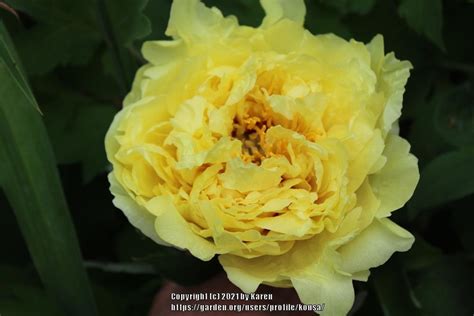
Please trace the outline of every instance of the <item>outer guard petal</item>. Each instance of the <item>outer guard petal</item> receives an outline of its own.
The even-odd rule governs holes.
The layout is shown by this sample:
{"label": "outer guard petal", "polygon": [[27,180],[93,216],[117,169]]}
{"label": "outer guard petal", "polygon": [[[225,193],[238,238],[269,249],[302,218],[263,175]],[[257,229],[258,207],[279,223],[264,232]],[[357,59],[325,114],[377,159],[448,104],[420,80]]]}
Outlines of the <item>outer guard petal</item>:
{"label": "outer guard petal", "polygon": [[157,234],[154,226],[155,216],[149,212],[143,207],[137,204],[127,193],[117,181],[113,172],[110,172],[108,176],[110,184],[110,192],[114,195],[113,204],[123,212],[131,224],[138,229],[145,235],[160,245],[171,246],[171,245],[161,239]]}
{"label": "outer guard petal", "polygon": [[182,249],[186,249],[190,251],[192,255],[202,260],[207,261],[211,259],[216,253],[216,248],[213,243],[199,236],[193,232],[189,224],[181,215],[173,203],[171,196],[159,196],[154,198],[147,203],[147,207],[152,212],[157,215],[155,223],[155,228],[158,235],[166,242]]}
{"label": "outer guard petal", "polygon": [[419,172],[416,157],[409,153],[410,146],[408,142],[402,138],[396,135],[389,134],[386,141],[386,146],[383,155],[387,157],[387,161],[384,167],[379,171],[369,177],[369,181],[377,198],[382,202],[376,215],[378,217],[385,217],[389,216],[391,212],[402,207],[409,199],[412,195],[419,180]]}
{"label": "outer guard petal", "polygon": [[395,251],[406,251],[411,248],[414,241],[413,235],[404,229],[394,223],[388,219],[384,218],[382,219],[375,219],[372,224],[354,239],[347,244],[339,248],[338,251],[342,256],[341,265],[341,269],[346,272],[356,275],[373,267],[379,266],[386,262]]}
{"label": "outer guard petal", "polygon": [[[245,292],[254,292],[261,283],[273,285],[290,285],[284,280],[291,280],[302,302],[306,304],[316,304],[325,303],[324,315],[345,315],[351,308],[354,298],[354,292],[352,282],[352,276],[348,273],[341,272],[336,266],[340,260],[340,255],[335,251],[328,248],[324,250],[319,246],[328,242],[317,237],[309,240],[298,242],[288,253],[278,256],[265,256],[251,259],[247,259],[231,255],[220,255],[219,260],[231,281]],[[330,238],[328,233],[322,238]]]}
{"label": "outer guard petal", "polygon": [[301,276],[291,278],[293,285],[302,303],[307,304],[325,304],[324,310],[321,314],[325,316],[333,316],[347,315],[353,304],[354,300],[354,290],[351,276],[343,274],[335,270],[329,262],[323,262],[323,263],[309,267],[304,272]]}
{"label": "outer guard petal", "polygon": [[385,56],[384,62],[381,69],[380,80],[378,84],[378,89],[386,94],[387,102],[386,107],[379,120],[379,125],[385,136],[392,129],[392,125],[397,121],[401,114],[403,95],[405,91],[405,86],[410,74],[409,72],[412,67],[411,63],[407,61],[401,61],[397,59],[393,53],[390,53]]}

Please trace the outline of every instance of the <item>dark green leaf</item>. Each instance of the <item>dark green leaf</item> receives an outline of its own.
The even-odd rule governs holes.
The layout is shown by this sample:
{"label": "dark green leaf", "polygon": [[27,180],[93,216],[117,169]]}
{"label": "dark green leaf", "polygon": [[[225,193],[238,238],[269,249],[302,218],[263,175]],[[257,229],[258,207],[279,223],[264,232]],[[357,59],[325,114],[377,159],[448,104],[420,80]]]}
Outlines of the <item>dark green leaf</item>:
{"label": "dark green leaf", "polygon": [[340,12],[330,7],[323,5],[318,5],[313,1],[307,3],[307,11],[311,12],[312,18],[307,18],[305,21],[305,27],[314,34],[320,34],[333,33],[346,39],[352,38],[352,33],[342,20],[343,16]]}
{"label": "dark green leaf", "polygon": [[374,271],[371,277],[373,283],[381,306],[385,316],[400,316],[419,315],[419,309],[416,307],[411,288],[406,275],[396,257],[390,259],[390,261]]}
{"label": "dark green leaf", "polygon": [[441,250],[433,246],[428,243],[420,236],[416,236],[415,242],[410,250],[407,252],[399,254],[400,259],[403,263],[404,267],[408,270],[419,270],[429,266],[439,259],[442,254]]}
{"label": "dark green leaf", "polygon": [[78,244],[60,183],[48,137],[40,115],[31,99],[31,91],[25,91],[25,84],[17,79],[22,77],[17,67],[12,67],[10,61],[14,61],[13,65],[19,65],[12,54],[13,48],[4,44],[8,42],[8,34],[0,22],[0,83],[0,144],[0,156],[3,164],[4,180],[3,189],[14,211],[34,263],[47,290],[58,301],[65,312],[70,315],[95,315],[96,311],[91,292],[83,266]]}
{"label": "dark green leaf", "polygon": [[[3,252],[8,254],[7,256],[3,256],[1,263],[5,264],[20,265],[31,261],[25,242],[18,227],[16,219],[13,211],[9,205],[1,189],[2,185],[2,181],[1,178],[4,173],[4,168],[0,168],[0,212],[1,216],[0,225],[0,248]],[[2,281],[2,277],[0,274],[0,284],[7,284]]]}
{"label": "dark green leaf", "polygon": [[37,21],[36,25],[19,33],[15,40],[20,54],[27,70],[31,74],[43,74],[60,65],[73,64],[84,64],[89,60],[101,39],[98,30],[96,7],[94,0],[77,1],[71,0],[8,0],[12,7],[29,15]]}
{"label": "dark green leaf", "polygon": [[28,30],[20,33],[14,40],[18,48],[28,73],[34,75],[46,73],[58,66],[67,64],[80,65],[87,63],[91,57],[99,43],[100,39],[97,32],[89,28],[82,28],[69,24],[63,24],[59,25],[53,24],[39,24]]}
{"label": "dark green leaf", "polygon": [[[206,5],[210,7],[214,6],[223,12],[224,15],[235,15],[238,19],[240,24],[252,26],[256,27],[260,25],[263,18],[264,12],[258,1],[250,0],[235,0],[231,1],[211,0],[205,0]],[[164,1],[170,2],[169,0]]]}
{"label": "dark green leaf", "polygon": [[406,90],[403,99],[403,116],[413,119],[420,117],[426,118],[427,112],[431,112],[432,106],[428,100],[429,95],[433,87],[433,82],[436,74],[431,70],[415,69],[410,73],[410,77],[407,83]]}
{"label": "dark green leaf", "polygon": [[373,9],[366,15],[362,15],[350,14],[343,17],[342,21],[349,29],[353,35],[353,38],[359,41],[366,42],[371,41],[373,37],[380,33],[384,38],[385,53],[394,52],[397,58],[401,60],[409,60],[413,65],[416,70],[425,65],[431,65],[431,60],[435,57],[439,50],[426,40],[411,29],[397,13],[396,1],[377,1]]}
{"label": "dark green leaf", "polygon": [[[167,27],[168,23],[172,0],[149,0],[147,5],[145,9],[145,15],[150,19],[151,23],[151,33],[147,36],[146,40],[154,40],[165,39],[165,31]],[[229,3],[229,0],[224,3]],[[231,2],[234,3],[234,1]]]}
{"label": "dark green leaf", "polygon": [[116,111],[111,104],[104,104],[70,90],[56,81],[47,82],[43,79],[43,83],[38,85],[38,89],[42,94],[44,100],[43,105],[44,120],[53,146],[58,163],[63,164],[82,163],[83,171],[83,181],[88,182],[95,176],[104,171],[108,163],[106,158],[103,144],[105,135]]}
{"label": "dark green leaf", "polygon": [[460,257],[446,257],[441,260],[429,268],[424,270],[419,277],[417,286],[414,289],[416,297],[419,299],[422,309],[427,315],[437,316],[438,315],[471,315],[474,309],[474,300],[472,300],[472,293],[474,293],[474,270],[472,264]]}
{"label": "dark green leaf", "polygon": [[132,227],[128,225],[128,227],[119,233],[117,238],[116,251],[118,255],[119,260],[123,262],[127,262],[134,261],[141,259],[153,253],[157,252],[161,247]]}
{"label": "dark green leaf", "polygon": [[432,161],[422,170],[420,181],[415,192],[414,196],[409,203],[410,215],[413,219],[420,211],[431,209],[446,203],[474,193],[474,165],[473,163],[474,155],[473,151],[467,150],[461,151],[453,151],[439,156]]}
{"label": "dark green leaf", "polygon": [[[150,31],[150,23],[142,12],[148,0],[131,1],[93,0],[80,1],[70,0],[41,0],[37,1],[29,0],[10,0],[9,3],[15,8],[32,16],[38,23],[32,27],[21,32],[15,38],[22,58],[29,73],[34,74],[44,74],[60,65],[82,65],[87,64],[104,36],[110,46],[120,59],[128,58],[127,52],[119,52],[137,39],[146,36]],[[122,72],[131,72],[136,69],[126,69],[127,65],[120,65]],[[116,62],[124,63],[123,59]],[[130,76],[134,74],[120,74]]]}
{"label": "dark green leaf", "polygon": [[13,44],[9,36],[6,36],[7,32],[3,24],[2,25],[0,19],[0,57],[5,66],[4,71],[8,73],[12,78],[16,85],[21,90],[24,95],[28,100],[35,108],[40,109],[29,87],[28,82],[25,75],[17,54],[13,48]]}
{"label": "dark green leaf", "polygon": [[[436,86],[432,89],[436,91],[436,95],[431,98],[431,100],[423,100],[417,104],[409,103],[408,106],[417,107],[409,113],[412,114],[414,119],[408,138],[412,146],[412,151],[419,160],[420,167],[423,167],[433,159],[445,152],[452,149],[451,147],[438,132],[435,126],[434,112],[433,110],[438,102],[437,100],[441,98],[446,88],[442,86]],[[424,78],[427,85],[429,81],[428,78]],[[418,89],[421,89],[422,84],[418,84]]]}
{"label": "dark green leaf", "polygon": [[86,261],[85,264],[86,268],[93,269],[97,269],[105,272],[112,273],[137,274],[157,274],[153,266],[149,264],[145,263],[129,262],[120,263],[110,262]]}
{"label": "dark green leaf", "polygon": [[444,139],[449,144],[460,147],[474,145],[474,94],[470,87],[470,86],[465,85],[448,90],[438,99],[435,105],[435,113],[434,118],[435,122],[435,126],[438,132]]}
{"label": "dark green leaf", "polygon": [[324,3],[333,7],[337,9],[344,14],[349,13],[355,13],[363,15],[371,11],[375,4],[377,0],[323,0]]}
{"label": "dark green leaf", "polygon": [[158,251],[142,259],[154,265],[159,274],[166,278],[183,285],[192,285],[201,283],[210,278],[221,270],[220,264],[218,263],[217,258],[212,259],[211,261],[205,262],[198,259],[187,252],[181,251],[174,248],[160,246]]}
{"label": "dark green leaf", "polygon": [[109,50],[107,55],[103,58],[110,60],[114,70],[114,76],[122,90],[123,95],[128,90],[133,80],[135,72],[139,65],[137,58],[137,54],[134,50],[133,41],[139,38],[143,38],[151,32],[150,23],[147,18],[142,12],[148,0],[130,1],[97,0],[102,33],[107,42]]}
{"label": "dark green leaf", "polygon": [[456,210],[452,215],[453,216],[452,221],[455,231],[459,238],[465,250],[469,251],[472,254],[474,254],[474,230],[471,223],[474,223],[474,213],[472,209],[472,206],[474,202],[474,196],[470,195],[472,196],[463,200],[463,205],[458,205],[462,208]]}
{"label": "dark green leaf", "polygon": [[442,5],[442,0],[402,0],[398,10],[399,15],[404,18],[409,26],[413,28],[417,32],[425,36],[439,47],[444,50],[444,43],[442,33],[443,18]]}
{"label": "dark green leaf", "polygon": [[107,13],[109,14],[112,30],[118,43],[123,46],[127,46],[133,43],[135,40],[143,38],[151,32],[151,27],[150,22],[143,12],[148,0],[136,0],[132,1],[128,0],[106,0]]}
{"label": "dark green leaf", "polygon": [[220,266],[216,259],[206,262],[197,259],[187,252],[178,250],[174,248],[161,246],[155,243],[135,230],[128,228],[121,233],[118,239],[117,248],[120,260],[127,262],[133,261],[137,262],[150,263],[161,276],[181,284],[187,285],[196,284],[205,281],[220,270]]}
{"label": "dark green leaf", "polygon": [[9,284],[9,292],[7,296],[0,297],[0,310],[3,316],[23,316],[38,315],[59,316],[63,315],[57,308],[53,301],[45,292],[39,288],[27,285],[16,285]]}

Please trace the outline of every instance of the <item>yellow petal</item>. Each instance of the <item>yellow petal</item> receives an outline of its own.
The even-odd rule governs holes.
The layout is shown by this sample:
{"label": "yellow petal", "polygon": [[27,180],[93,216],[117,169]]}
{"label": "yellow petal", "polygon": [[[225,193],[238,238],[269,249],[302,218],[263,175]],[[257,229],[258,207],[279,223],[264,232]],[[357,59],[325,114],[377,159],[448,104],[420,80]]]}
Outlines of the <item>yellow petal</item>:
{"label": "yellow petal", "polygon": [[381,265],[387,261],[394,252],[399,251],[406,251],[411,248],[414,241],[414,236],[404,229],[397,225],[387,218],[375,219],[372,224],[368,227],[354,239],[337,250],[342,255],[341,268],[344,271],[350,273],[357,273]]}
{"label": "yellow petal", "polygon": [[144,75],[147,69],[148,69],[152,66],[147,64],[139,68],[136,74],[133,82],[131,91],[130,91],[124,99],[123,104],[124,108],[125,107],[139,100],[143,97],[141,89],[145,76]]}
{"label": "yellow petal", "polygon": [[417,162],[417,158],[409,153],[410,146],[407,141],[396,135],[388,134],[386,145],[383,155],[387,158],[387,162],[381,170],[374,174],[369,176],[369,180],[375,195],[381,202],[380,208],[377,212],[377,217],[385,217],[389,216],[391,212],[402,207],[409,199],[412,195],[419,180],[419,174]]}
{"label": "yellow petal", "polygon": [[170,243],[166,242],[157,235],[154,226],[155,216],[142,206],[139,205],[122,187],[117,181],[113,171],[107,176],[110,184],[110,191],[114,196],[113,203],[118,209],[122,210],[125,215],[131,224],[142,232],[146,236],[161,245],[170,246]]}
{"label": "yellow petal", "polygon": [[177,59],[184,57],[187,52],[187,48],[182,40],[176,40],[166,41],[160,40],[162,41],[148,41],[143,44],[142,49],[142,53],[145,59],[154,65],[159,65],[166,64],[172,62],[176,62]]}
{"label": "yellow petal", "polygon": [[274,24],[283,19],[288,19],[293,21],[301,25],[304,23],[306,11],[304,0],[261,0],[260,2],[266,14],[263,20],[261,27],[265,28],[270,26]]}
{"label": "yellow petal", "polygon": [[262,166],[258,166],[251,163],[245,163],[240,159],[232,159],[227,164],[226,171],[218,177],[225,188],[236,190],[243,193],[252,191],[263,190],[279,186],[283,172],[277,168],[266,169]]}
{"label": "yellow petal", "polygon": [[174,204],[171,196],[166,196],[162,195],[149,200],[146,206],[148,209],[156,215],[155,226],[156,232],[161,239],[172,245],[181,249],[186,249],[190,251],[192,255],[202,260],[207,261],[212,259],[216,253],[216,249],[214,244],[206,239],[195,234],[191,228],[191,226],[181,215]]}
{"label": "yellow petal", "polygon": [[260,218],[255,220],[255,225],[258,227],[281,233],[294,236],[301,237],[305,235],[309,230],[313,223],[310,218],[302,219],[295,215],[293,212],[288,211],[280,215],[273,217]]}
{"label": "yellow petal", "polygon": [[376,73],[377,77],[380,73],[383,62],[385,57],[384,42],[383,36],[379,34],[374,37],[369,44],[366,45],[366,46],[370,53],[371,57],[371,66],[372,70]]}
{"label": "yellow petal", "polygon": [[390,53],[385,56],[379,76],[378,90],[384,92],[387,99],[385,109],[379,120],[379,124],[384,136],[391,130],[393,124],[397,121],[401,114],[403,95],[405,91],[405,86],[410,74],[409,72],[412,67],[411,63],[407,61],[401,61],[397,59],[393,53]]}
{"label": "yellow petal", "polygon": [[228,35],[238,24],[236,18],[232,16],[224,18],[220,10],[214,7],[208,8],[198,0],[174,0],[171,9],[168,27],[165,34],[174,38],[181,38],[187,42],[194,40],[204,40],[207,38],[217,38]]}
{"label": "yellow petal", "polygon": [[353,161],[349,165],[348,172],[349,184],[348,188],[349,192],[353,192],[357,190],[366,178],[369,172],[373,166],[378,160],[384,149],[384,142],[378,129],[373,134],[372,138],[367,142],[365,146]]}
{"label": "yellow petal", "polygon": [[328,316],[332,315],[337,316],[342,315],[346,315],[352,307],[354,300],[354,290],[351,276],[342,274],[334,269],[332,265],[332,259],[328,259],[316,265],[312,266],[299,275],[291,278],[292,283],[302,303],[307,304],[325,304],[323,315]]}
{"label": "yellow petal", "polygon": [[219,255],[219,260],[227,274],[229,280],[245,292],[254,292],[261,283],[276,285],[283,284],[287,287],[289,279],[304,304],[318,304],[325,303],[324,315],[346,315],[354,302],[354,293],[351,275],[340,271],[336,268],[336,264],[341,261],[338,253],[328,248],[325,252],[320,246],[321,242],[325,243],[320,236],[309,240],[297,242],[291,250],[281,256],[267,256],[249,259],[242,258],[232,255]]}
{"label": "yellow petal", "polygon": [[210,241],[194,233],[189,223],[181,215],[174,204],[171,196],[157,196],[149,201],[146,206],[148,209],[156,215],[156,219],[154,225],[157,234],[161,239],[170,244],[179,248],[189,250],[193,256],[205,261],[210,260],[216,253],[216,246]]}

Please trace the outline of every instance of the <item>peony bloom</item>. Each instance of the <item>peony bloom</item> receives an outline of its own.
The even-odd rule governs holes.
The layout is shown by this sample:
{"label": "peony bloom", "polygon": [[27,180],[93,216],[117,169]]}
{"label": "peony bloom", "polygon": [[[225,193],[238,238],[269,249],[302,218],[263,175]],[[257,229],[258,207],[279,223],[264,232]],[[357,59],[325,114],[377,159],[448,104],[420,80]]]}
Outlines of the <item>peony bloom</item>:
{"label": "peony bloom", "polygon": [[407,251],[415,240],[411,234],[388,219],[392,211],[402,207],[412,194],[419,177],[416,158],[409,153],[409,143],[398,136],[397,120],[401,113],[403,92],[411,66],[410,62],[397,60],[393,53],[385,55],[382,36],[376,36],[368,45],[352,40],[348,42],[332,34],[315,36],[303,28],[305,9],[303,0],[260,0],[266,14],[260,28],[240,26],[234,16],[224,17],[217,8],[207,8],[197,0],[174,0],[167,33],[172,40],[145,42],[142,52],[148,63],[138,71],[131,91],[125,99],[123,108],[116,116],[106,136],[106,151],[114,170],[109,175],[115,205],[123,211],[131,223],[156,242],[186,250],[203,261],[217,255],[230,280],[245,292],[254,292],[261,283],[282,287],[294,287],[303,303],[325,303],[325,314],[342,315],[348,312],[354,301],[353,280],[367,280],[370,268],[383,264],[396,251]]}

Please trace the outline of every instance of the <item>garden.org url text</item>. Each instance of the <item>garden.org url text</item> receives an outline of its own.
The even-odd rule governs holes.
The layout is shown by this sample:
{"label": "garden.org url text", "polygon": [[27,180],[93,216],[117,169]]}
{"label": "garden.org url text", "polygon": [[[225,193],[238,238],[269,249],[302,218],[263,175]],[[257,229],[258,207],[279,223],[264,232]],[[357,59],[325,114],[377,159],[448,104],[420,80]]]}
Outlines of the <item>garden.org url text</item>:
{"label": "garden.org url text", "polygon": [[203,312],[262,312],[266,311],[271,312],[283,312],[287,311],[291,312],[308,311],[319,312],[324,311],[325,303],[319,304],[217,304],[219,303],[209,304],[198,303],[190,304],[184,304],[178,303],[176,304],[171,304],[170,307],[171,311],[194,312],[192,311]]}

